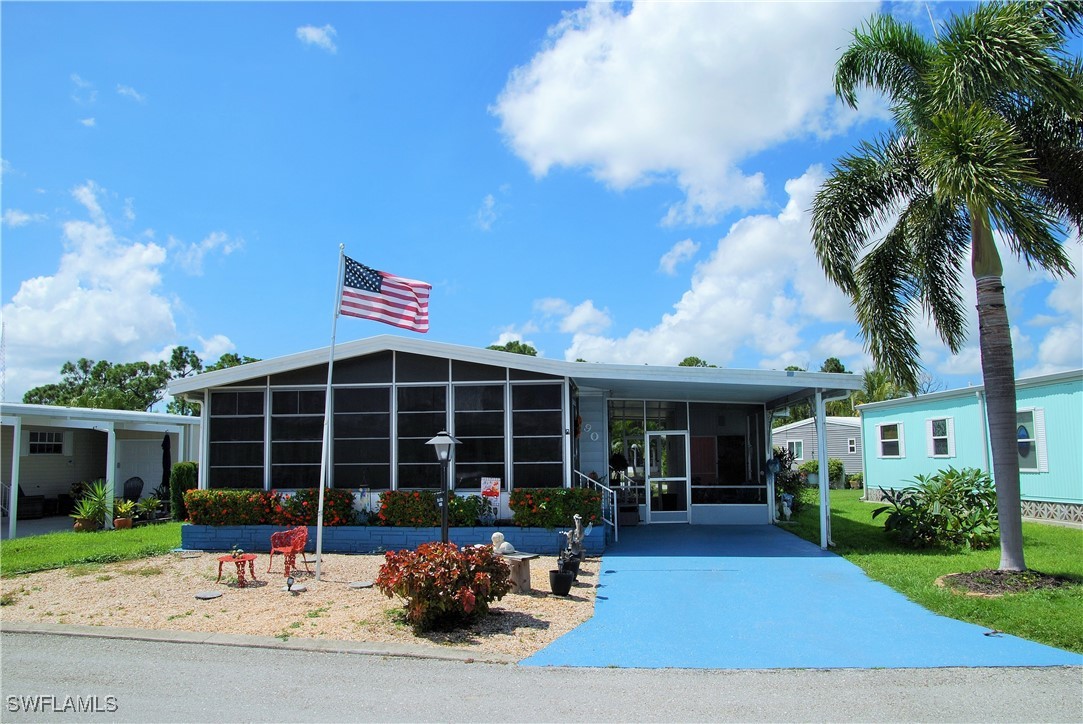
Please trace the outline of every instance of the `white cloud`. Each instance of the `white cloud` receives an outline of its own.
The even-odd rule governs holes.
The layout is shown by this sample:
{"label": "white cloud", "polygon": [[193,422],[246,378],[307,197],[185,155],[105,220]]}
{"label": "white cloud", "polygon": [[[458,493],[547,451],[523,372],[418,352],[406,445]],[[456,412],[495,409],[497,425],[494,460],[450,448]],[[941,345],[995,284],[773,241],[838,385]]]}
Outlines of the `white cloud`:
{"label": "white cloud", "polygon": [[476,223],[479,228],[484,231],[490,231],[497,218],[497,214],[495,208],[495,197],[491,194],[487,194],[482,201],[482,203],[476,214]]}
{"label": "white cloud", "polygon": [[84,79],[78,73],[71,73],[70,78],[74,87],[71,94],[71,98],[77,105],[90,105],[97,101],[97,91],[94,84]]}
{"label": "white cloud", "polygon": [[211,364],[215,362],[225,353],[232,352],[236,350],[235,344],[225,335],[218,334],[206,339],[202,337],[198,337],[200,347],[198,353],[199,357],[206,364]]}
{"label": "white cloud", "polygon": [[823,179],[823,170],[813,166],[801,177],[785,184],[791,199],[779,214],[747,216],[732,226],[707,259],[695,265],[690,287],[674,305],[674,310],[649,329],[635,329],[616,339],[580,331],[565,352],[565,359],[582,358],[609,362],[675,364],[688,355],[695,355],[721,365],[729,363],[740,349],[753,349],[763,358],[778,360],[801,358],[799,364],[807,364],[809,355],[800,333],[807,324],[816,322],[847,323],[852,319],[846,297],[824,278],[811,246],[807,211],[813,195]]}
{"label": "white cloud", "polygon": [[118,84],[115,91],[120,95],[130,98],[140,103],[145,103],[146,99],[144,95],[138,92],[135,88],[121,84]]}
{"label": "white cloud", "polygon": [[211,233],[198,243],[186,244],[170,235],[168,242],[169,248],[174,259],[182,268],[189,273],[197,276],[202,274],[204,258],[210,253],[219,252],[224,255],[228,255],[243,247],[243,239],[231,239],[225,232],[216,231]]}
{"label": "white cloud", "polygon": [[41,222],[47,220],[47,216],[39,213],[31,214],[15,209],[8,209],[3,212],[2,220],[3,224],[9,227],[19,227],[27,225],[31,223]]}
{"label": "white cloud", "polygon": [[329,24],[319,27],[308,25],[302,26],[297,28],[296,33],[297,38],[303,43],[307,45],[314,45],[328,52],[333,54],[337,52],[337,47],[333,39],[338,35],[335,28]]}
{"label": "white cloud", "polygon": [[586,300],[569,311],[560,322],[560,332],[576,334],[578,333],[597,334],[612,325],[608,310],[600,310],[595,307],[592,300]]}
{"label": "white cloud", "polygon": [[62,362],[83,357],[121,361],[140,359],[176,334],[169,300],[160,292],[161,278],[159,270],[166,258],[166,249],[152,243],[138,243],[117,237],[105,218],[98,198],[103,189],[90,181],[72,191],[73,197],[85,207],[91,220],[73,220],[62,225],[65,249],[55,273],[24,280],[10,302],[3,307],[6,332],[8,372],[7,392],[11,399],[17,399],[32,386],[57,379]]}
{"label": "white cloud", "polygon": [[659,270],[670,276],[675,275],[677,265],[692,258],[699,250],[700,244],[689,239],[686,239],[678,242],[660,258],[659,265]]}
{"label": "white cloud", "polygon": [[94,117],[89,117],[78,120],[78,122],[82,125],[86,127],[93,127],[96,125],[96,121]]}
{"label": "white cloud", "polygon": [[[506,141],[539,178],[555,167],[587,168],[599,180],[618,190],[663,179],[676,181],[685,198],[670,206],[665,223],[711,223],[731,208],[751,208],[761,203],[766,189],[763,174],[742,172],[739,163],[762,150],[795,138],[830,135],[856,117],[851,111],[840,111],[831,83],[839,50],[849,42],[849,31],[872,13],[876,4],[857,3],[644,3],[628,7],[596,3],[568,13],[550,31],[549,42],[525,65],[514,70],[490,111],[499,118]],[[864,113],[882,113],[882,106],[873,103]]]}

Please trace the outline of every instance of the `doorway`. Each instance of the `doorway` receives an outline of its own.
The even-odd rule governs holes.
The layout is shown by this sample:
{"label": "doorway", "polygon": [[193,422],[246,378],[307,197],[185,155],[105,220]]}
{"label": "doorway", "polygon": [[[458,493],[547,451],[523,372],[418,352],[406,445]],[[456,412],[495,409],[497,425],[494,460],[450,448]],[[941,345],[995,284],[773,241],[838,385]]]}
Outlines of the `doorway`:
{"label": "doorway", "polygon": [[671,522],[678,523],[689,523],[688,433],[683,431],[648,431],[647,436],[647,464],[646,468],[648,513],[647,521],[651,523]]}

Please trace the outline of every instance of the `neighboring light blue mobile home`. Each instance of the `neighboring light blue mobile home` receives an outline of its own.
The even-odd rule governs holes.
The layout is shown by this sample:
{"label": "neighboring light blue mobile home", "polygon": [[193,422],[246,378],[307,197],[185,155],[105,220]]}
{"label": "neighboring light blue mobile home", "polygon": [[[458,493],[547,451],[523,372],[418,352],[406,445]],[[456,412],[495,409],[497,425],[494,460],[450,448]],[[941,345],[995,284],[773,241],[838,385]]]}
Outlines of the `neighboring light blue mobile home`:
{"label": "neighboring light blue mobile home", "polygon": [[[979,386],[858,406],[862,419],[867,497],[879,500],[880,488],[904,488],[919,474],[927,475],[948,467],[991,469],[984,386]],[[1022,510],[1025,517],[1083,523],[1083,370],[1016,380]]]}

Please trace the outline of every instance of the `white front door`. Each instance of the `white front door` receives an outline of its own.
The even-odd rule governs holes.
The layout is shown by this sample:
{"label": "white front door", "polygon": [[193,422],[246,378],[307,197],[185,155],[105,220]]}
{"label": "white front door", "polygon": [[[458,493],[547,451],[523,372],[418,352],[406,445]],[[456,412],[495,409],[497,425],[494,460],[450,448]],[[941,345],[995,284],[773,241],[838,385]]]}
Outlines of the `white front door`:
{"label": "white front door", "polygon": [[647,485],[648,523],[668,522],[689,523],[688,433],[683,431],[647,432]]}

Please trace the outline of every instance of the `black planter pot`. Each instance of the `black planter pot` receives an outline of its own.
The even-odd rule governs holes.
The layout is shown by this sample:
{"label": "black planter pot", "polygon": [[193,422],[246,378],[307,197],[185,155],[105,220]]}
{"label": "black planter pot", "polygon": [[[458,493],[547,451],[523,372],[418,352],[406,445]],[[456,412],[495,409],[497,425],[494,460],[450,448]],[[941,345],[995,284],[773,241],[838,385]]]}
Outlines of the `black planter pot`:
{"label": "black planter pot", "polygon": [[554,595],[565,596],[569,594],[574,578],[573,574],[569,572],[562,572],[559,570],[550,570],[549,574],[551,590]]}
{"label": "black planter pot", "polygon": [[563,572],[572,574],[573,578],[577,580],[580,564],[580,559],[576,558],[572,558],[563,562],[561,569]]}

